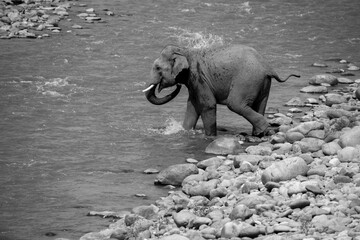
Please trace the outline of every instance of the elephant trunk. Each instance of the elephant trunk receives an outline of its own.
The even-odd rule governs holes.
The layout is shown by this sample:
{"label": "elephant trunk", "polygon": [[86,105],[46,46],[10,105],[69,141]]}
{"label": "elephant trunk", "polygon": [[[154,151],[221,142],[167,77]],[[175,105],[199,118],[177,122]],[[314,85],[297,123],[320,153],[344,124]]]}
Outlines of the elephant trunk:
{"label": "elephant trunk", "polygon": [[159,98],[155,95],[155,90],[157,86],[157,84],[153,84],[144,90],[142,91],[145,92],[146,97],[148,100],[150,102],[155,105],[161,105],[166,103],[170,101],[177,96],[180,91],[182,85],[178,84],[175,90],[171,93],[163,97]]}

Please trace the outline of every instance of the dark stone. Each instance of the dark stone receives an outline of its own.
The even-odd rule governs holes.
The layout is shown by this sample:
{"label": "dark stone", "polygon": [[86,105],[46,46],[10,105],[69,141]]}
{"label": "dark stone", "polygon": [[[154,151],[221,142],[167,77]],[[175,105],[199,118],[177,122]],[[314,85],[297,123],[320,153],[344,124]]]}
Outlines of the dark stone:
{"label": "dark stone", "polygon": [[310,205],[310,201],[306,199],[297,199],[293,201],[289,204],[290,209],[291,208],[294,209],[299,208],[303,208]]}
{"label": "dark stone", "polygon": [[266,187],[267,191],[271,192],[272,190],[272,189],[276,188],[280,188],[280,184],[276,182],[270,182],[272,181],[268,182],[265,184],[265,189]]}

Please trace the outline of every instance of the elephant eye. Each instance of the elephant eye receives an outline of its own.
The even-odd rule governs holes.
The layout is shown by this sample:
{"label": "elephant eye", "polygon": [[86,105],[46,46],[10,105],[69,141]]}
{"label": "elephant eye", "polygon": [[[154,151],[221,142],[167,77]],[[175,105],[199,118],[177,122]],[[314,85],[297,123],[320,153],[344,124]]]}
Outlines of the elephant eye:
{"label": "elephant eye", "polygon": [[160,71],[161,69],[161,67],[157,65],[156,64],[155,69],[156,71]]}

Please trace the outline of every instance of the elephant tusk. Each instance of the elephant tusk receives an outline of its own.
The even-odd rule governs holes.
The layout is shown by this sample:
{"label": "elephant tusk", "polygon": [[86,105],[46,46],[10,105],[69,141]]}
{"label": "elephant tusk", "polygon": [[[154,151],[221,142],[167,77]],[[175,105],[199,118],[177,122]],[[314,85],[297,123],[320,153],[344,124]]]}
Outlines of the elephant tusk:
{"label": "elephant tusk", "polygon": [[146,92],[153,88],[155,85],[153,84],[151,85],[147,88],[143,90],[142,91],[142,92]]}

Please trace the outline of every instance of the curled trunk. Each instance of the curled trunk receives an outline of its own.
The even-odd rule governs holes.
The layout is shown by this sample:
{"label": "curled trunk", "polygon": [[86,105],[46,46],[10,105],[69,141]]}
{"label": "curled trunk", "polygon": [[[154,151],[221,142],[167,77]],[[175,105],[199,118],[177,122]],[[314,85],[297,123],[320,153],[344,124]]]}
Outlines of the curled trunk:
{"label": "curled trunk", "polygon": [[171,93],[163,97],[159,98],[155,95],[155,90],[157,86],[155,84],[155,86],[151,88],[147,91],[145,93],[147,100],[153,104],[157,105],[161,105],[166,103],[170,101],[177,96],[180,91],[181,87],[181,85],[177,85],[175,90]]}

